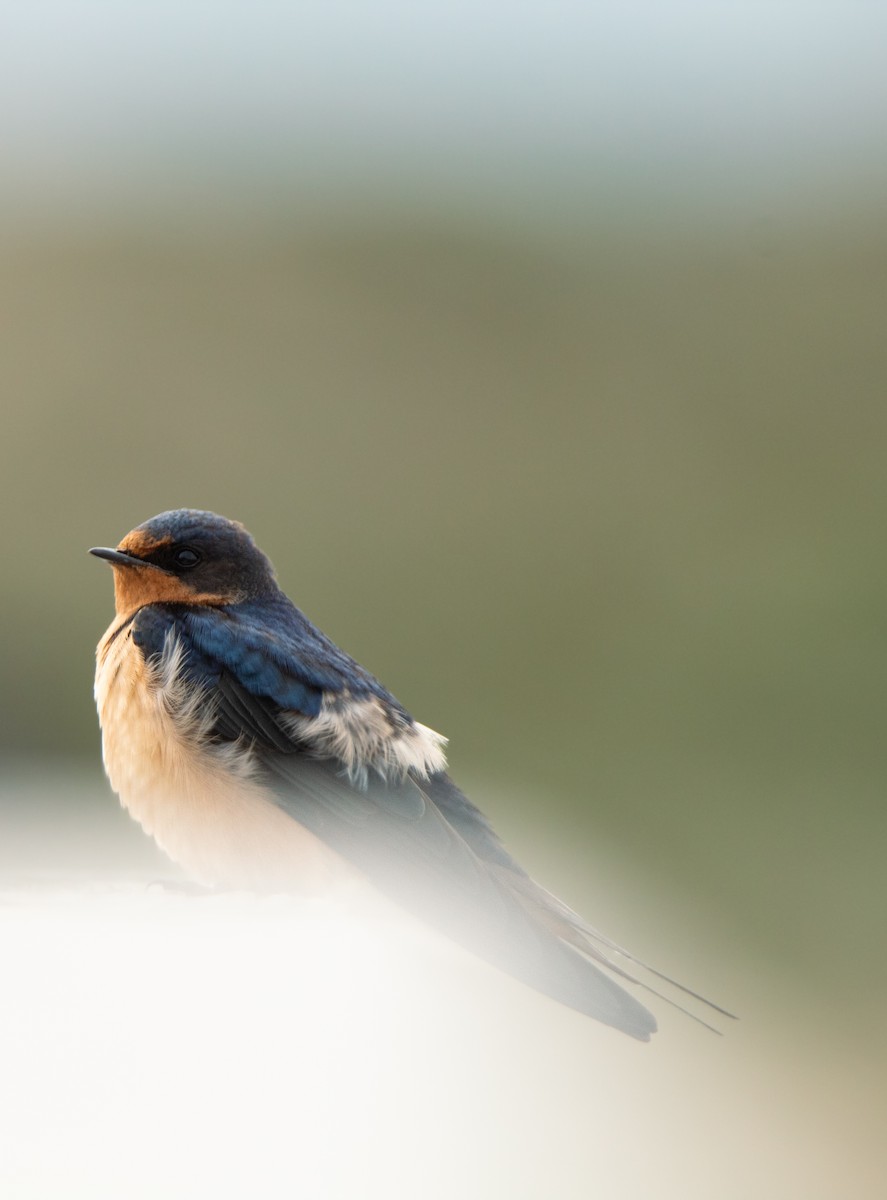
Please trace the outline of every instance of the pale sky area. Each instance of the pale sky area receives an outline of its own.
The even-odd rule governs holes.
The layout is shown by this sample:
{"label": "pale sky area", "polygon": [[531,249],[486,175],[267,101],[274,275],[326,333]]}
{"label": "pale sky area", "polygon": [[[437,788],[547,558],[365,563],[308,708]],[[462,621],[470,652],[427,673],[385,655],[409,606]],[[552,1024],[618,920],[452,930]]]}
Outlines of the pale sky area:
{"label": "pale sky area", "polygon": [[173,186],[173,181],[285,181],[288,186],[335,190],[344,178],[370,188],[493,193],[518,190],[656,191],[665,202],[735,200],[737,196],[870,190],[882,184],[887,133],[887,7],[869,3],[717,3],[692,0],[636,4],[457,0],[433,5],[397,0],[228,3],[34,0],[7,4],[0,20],[0,118],[6,163],[2,188],[8,201],[36,195],[45,201]]}

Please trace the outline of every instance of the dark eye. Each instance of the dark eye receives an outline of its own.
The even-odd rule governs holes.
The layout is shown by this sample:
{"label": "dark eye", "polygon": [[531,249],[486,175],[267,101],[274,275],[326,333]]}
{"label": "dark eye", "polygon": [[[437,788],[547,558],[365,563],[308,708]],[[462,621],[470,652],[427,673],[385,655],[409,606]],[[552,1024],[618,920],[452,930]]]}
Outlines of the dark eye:
{"label": "dark eye", "polygon": [[197,551],[188,547],[183,547],[174,552],[174,560],[177,566],[183,569],[188,569],[196,566],[201,559],[201,554]]}

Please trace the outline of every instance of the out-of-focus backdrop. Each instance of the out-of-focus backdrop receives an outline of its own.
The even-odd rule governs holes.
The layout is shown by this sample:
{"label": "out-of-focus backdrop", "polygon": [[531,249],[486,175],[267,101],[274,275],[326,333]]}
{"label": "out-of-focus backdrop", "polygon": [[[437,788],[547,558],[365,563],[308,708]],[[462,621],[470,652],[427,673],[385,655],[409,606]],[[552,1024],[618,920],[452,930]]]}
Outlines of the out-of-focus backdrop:
{"label": "out-of-focus backdrop", "polygon": [[[688,1191],[683,1168],[698,1150],[690,1128],[620,1175],[603,1148],[543,1132],[563,1174],[517,1161],[511,1195],[584,1196],[588,1159],[609,1162],[609,1196],[659,1195],[874,1196],[881,1181],[876,1115],[884,1066],[885,788],[887,335],[887,14],[876,6],[833,4],[446,4],[64,4],[8,5],[0,41],[0,105],[4,150],[0,208],[2,599],[3,870],[10,881],[64,870],[68,834],[118,817],[100,774],[91,685],[93,647],[112,614],[110,573],[85,553],[166,507],[207,507],[242,520],[275,562],[284,588],[335,639],[379,675],[417,717],[451,737],[451,765],[531,869],[604,928],[742,1012],[725,1045],[693,1036],[680,1044],[727,1108],[736,1062],[759,1062],[747,1110],[782,1086],[783,1108],[759,1120],[783,1171],[755,1183],[756,1127],[750,1116],[746,1154],[724,1144],[724,1174]],[[464,1178],[509,1178],[507,1138],[499,1162],[466,1158]],[[535,1075],[547,1112],[578,1094]],[[541,1061],[547,1008],[526,1037]],[[633,1049],[625,1070],[649,1071]]]}

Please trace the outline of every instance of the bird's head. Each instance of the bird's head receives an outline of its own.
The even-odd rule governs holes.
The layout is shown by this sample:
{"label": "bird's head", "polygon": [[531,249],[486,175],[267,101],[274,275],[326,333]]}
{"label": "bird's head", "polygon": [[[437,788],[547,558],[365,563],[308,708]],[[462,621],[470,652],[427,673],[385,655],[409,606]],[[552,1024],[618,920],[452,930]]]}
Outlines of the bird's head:
{"label": "bird's head", "polygon": [[278,590],[273,567],[242,525],[211,512],[189,509],[180,509],[162,513],[136,527],[114,548],[94,547],[89,552],[111,563],[114,569],[116,610],[122,615],[150,603],[230,604]]}

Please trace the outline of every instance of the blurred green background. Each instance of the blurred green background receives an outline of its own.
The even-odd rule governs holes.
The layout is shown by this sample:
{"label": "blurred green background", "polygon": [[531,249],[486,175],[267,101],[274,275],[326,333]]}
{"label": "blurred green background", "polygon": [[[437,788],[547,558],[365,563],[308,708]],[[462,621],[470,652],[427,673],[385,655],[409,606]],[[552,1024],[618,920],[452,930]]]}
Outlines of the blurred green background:
{"label": "blurred green background", "polygon": [[[198,48],[202,17],[188,5],[181,35],[164,58],[162,12],[146,48],[119,16],[107,38],[33,40],[21,15],[23,98],[46,84],[51,99],[19,121],[0,225],[3,425],[0,480],[4,525],[3,749],[10,763],[98,762],[98,733],[90,695],[93,647],[112,615],[110,573],[85,554],[166,507],[203,506],[242,520],[275,562],[284,588],[319,625],[382,678],[418,718],[450,736],[452,765],[527,859],[537,863],[558,845],[558,883],[577,904],[583,896],[583,845],[611,845],[738,955],[861,1028],[880,1010],[885,983],[885,816],[887,307],[883,80],[870,70],[875,15],[816,17],[794,32],[787,5],[761,44],[761,14],[710,19],[681,42],[699,8],[676,4],[658,49],[610,5],[591,16],[561,5],[537,43],[531,23],[484,4],[474,36],[460,41],[458,4],[441,32],[397,23],[390,4],[369,48],[378,58],[353,78],[367,19],[334,7],[346,30],[309,5],[299,42],[287,16],[261,5],[260,37],[245,8],[226,6],[207,49]],[[313,51],[328,107],[299,75]],[[541,85],[559,75],[568,78],[549,111]],[[280,95],[261,76],[266,52]]]}
{"label": "blurred green background", "polygon": [[747,237],[705,245],[600,232],[569,254],[485,227],[429,222],[328,224],[281,221],[221,235],[42,230],[8,248],[2,279],[4,392],[11,401],[2,448],[6,560],[2,739],[8,756],[98,755],[91,691],[92,648],[112,614],[111,575],[84,552],[90,544],[115,544],[130,527],[165,507],[204,506],[243,519],[275,561],[284,587],[318,623],[384,680],[422,720],[449,734],[455,773],[481,775],[551,803],[546,826],[619,841],[650,870],[722,910],[717,917],[793,968],[813,971],[824,950],[866,972],[864,952],[882,933],[885,745],[881,730],[887,669],[883,519],[887,504],[884,304],[887,228],[783,230],[766,251]]}

